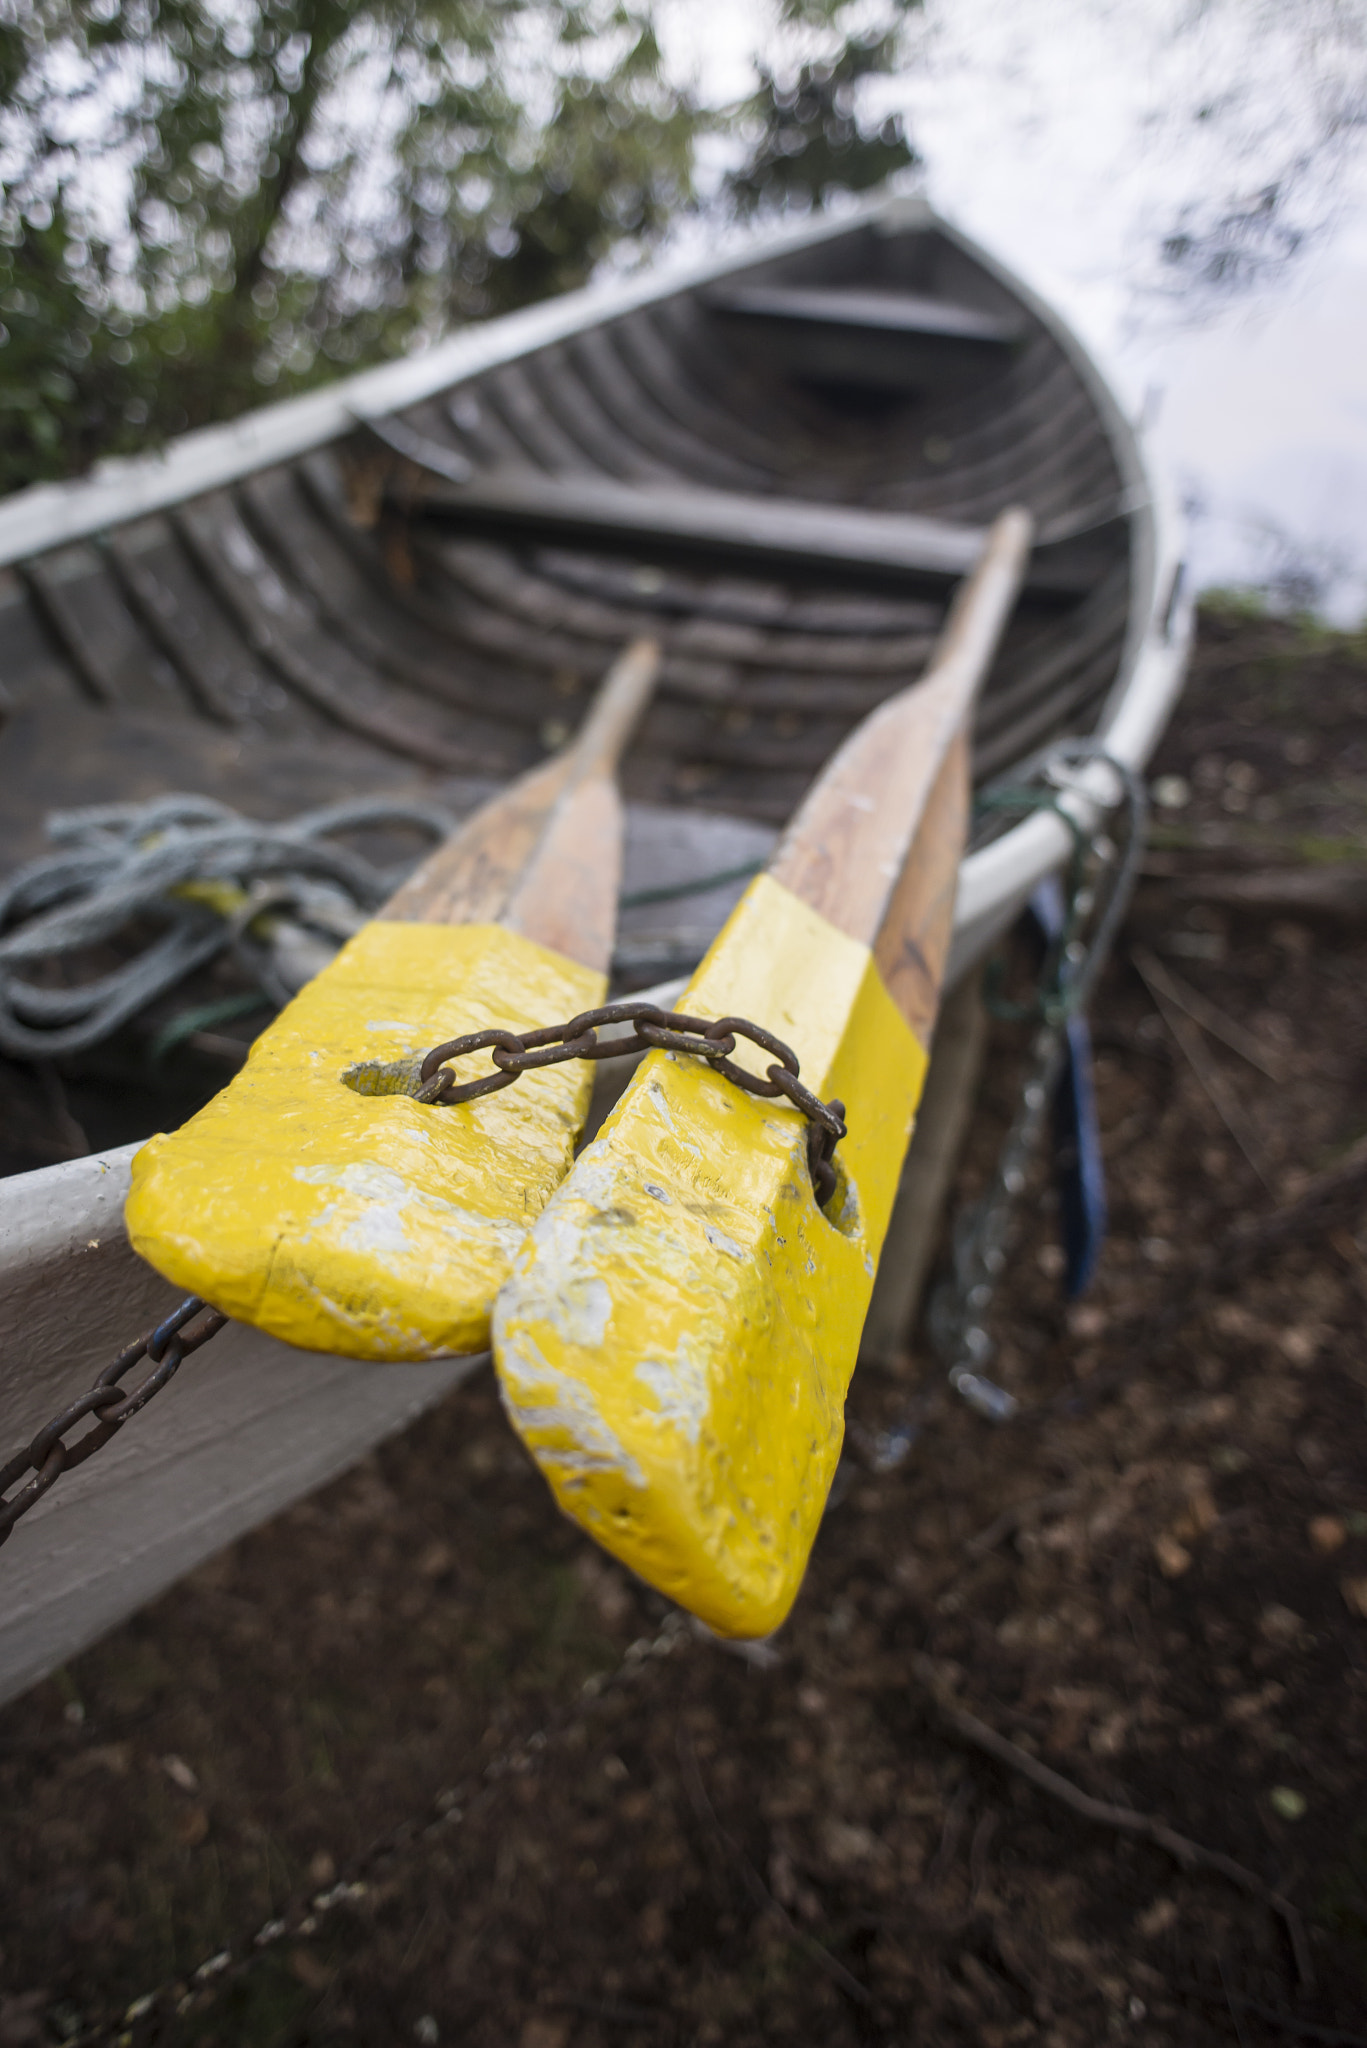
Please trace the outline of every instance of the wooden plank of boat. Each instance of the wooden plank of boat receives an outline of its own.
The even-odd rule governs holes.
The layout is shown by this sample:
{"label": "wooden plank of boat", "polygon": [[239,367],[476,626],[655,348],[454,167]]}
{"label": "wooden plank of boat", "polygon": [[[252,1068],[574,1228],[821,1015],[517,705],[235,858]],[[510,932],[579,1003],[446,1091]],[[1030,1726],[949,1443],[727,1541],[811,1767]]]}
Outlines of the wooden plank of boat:
{"label": "wooden plank of boat", "polygon": [[891,291],[738,284],[713,288],[703,296],[708,309],[755,319],[797,324],[827,324],[851,328],[1012,346],[1021,338],[1021,322],[922,294]]}
{"label": "wooden plank of boat", "polygon": [[968,809],[967,746],[973,700],[1015,600],[1030,548],[1030,517],[1014,509],[998,518],[979,566],[959,595],[927,677],[880,708],[846,742],[801,806],[766,872],[755,880],[683,995],[683,1008],[700,1017],[743,1015],[783,1037],[798,1055],[805,1086],[846,1106],[837,1188],[822,1211],[807,1168],[807,1124],[791,1106],[747,1094],[691,1056],[655,1051],[531,1230],[494,1311],[495,1355],[509,1414],[565,1510],[642,1576],[726,1636],[761,1636],[781,1622],[797,1592],[840,1449],[845,1394],[924,1074],[950,933]]}
{"label": "wooden plank of boat", "polygon": [[[985,528],[935,518],[701,487],[628,484],[601,476],[557,476],[513,466],[477,471],[459,454],[397,420],[367,421],[367,431],[395,454],[438,482],[425,488],[416,502],[425,515],[486,534],[507,531],[643,552],[696,554],[844,577],[900,589],[940,586],[969,574],[983,551]],[[1033,596],[1067,599],[1089,592],[1097,578],[1096,565],[1082,547],[1072,544],[1046,549],[1029,570],[1025,585]]]}
{"label": "wooden plank of boat", "polygon": [[613,770],[654,688],[659,648],[641,640],[615,664],[574,746],[494,798],[440,847],[257,1040],[244,1071],[185,1127],[150,1141],[136,1159],[126,1217],[133,1246],[158,1272],[232,1316],[300,1348],[392,1361],[457,1356],[486,1348],[490,1306],[525,1228],[567,1170],[592,1090],[591,1070],[579,1065],[540,1071],[524,1086],[439,1113],[413,1099],[421,1054],[451,1034],[530,1027],[600,1003],[608,981],[624,830]]}

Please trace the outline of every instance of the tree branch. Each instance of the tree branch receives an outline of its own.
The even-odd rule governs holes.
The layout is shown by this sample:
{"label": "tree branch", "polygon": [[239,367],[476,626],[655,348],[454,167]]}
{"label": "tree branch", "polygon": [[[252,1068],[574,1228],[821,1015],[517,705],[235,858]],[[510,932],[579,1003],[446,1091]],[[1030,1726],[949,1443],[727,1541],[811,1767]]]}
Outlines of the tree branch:
{"label": "tree branch", "polygon": [[1294,1905],[1245,1866],[1222,1852],[1208,1849],[1176,1831],[1163,1819],[1093,1797],[948,1698],[939,1672],[931,1658],[917,1658],[914,1668],[942,1719],[960,1738],[1018,1774],[1086,1820],[1149,1841],[1166,1851],[1185,1870],[1203,1868],[1214,1872],[1265,1903],[1285,1924],[1300,1982],[1307,1989],[1314,1987],[1314,1967],[1302,1919]]}
{"label": "tree branch", "polygon": [[873,2002],[867,1988],[845,1968],[823,1944],[797,1926],[780,1902],[774,1897],[738,1843],[722,1825],[706,1791],[692,1743],[681,1723],[677,1732],[676,1745],[684,1783],[697,1817],[724,1847],[735,1864],[754,1906],[774,1916],[787,1938],[811,1957],[853,2001],[866,2008]]}

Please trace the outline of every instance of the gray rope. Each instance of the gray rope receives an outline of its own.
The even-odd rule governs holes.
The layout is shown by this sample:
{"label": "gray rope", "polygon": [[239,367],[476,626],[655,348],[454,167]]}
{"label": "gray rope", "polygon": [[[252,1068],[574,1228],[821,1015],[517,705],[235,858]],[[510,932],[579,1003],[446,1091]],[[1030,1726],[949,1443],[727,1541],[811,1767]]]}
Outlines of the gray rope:
{"label": "gray rope", "polygon": [[[290,972],[292,955],[335,948],[386,900],[414,863],[382,867],[334,841],[338,833],[388,826],[417,827],[440,841],[457,821],[438,805],[367,797],[325,805],[280,825],[256,822],[209,798],[175,794],[146,803],[110,805],[51,815],[47,833],[61,850],[28,862],[0,885],[0,1051],[22,1058],[48,1058],[87,1050],[215,957],[230,951],[276,1007],[284,1006],[304,977]],[[119,965],[79,980],[72,956],[124,941],[140,920],[159,928]],[[245,892],[246,901],[229,913],[175,891],[199,883],[225,883]],[[71,967],[71,979],[45,987],[17,970],[40,961]],[[272,920],[264,937],[250,930],[266,911]]]}

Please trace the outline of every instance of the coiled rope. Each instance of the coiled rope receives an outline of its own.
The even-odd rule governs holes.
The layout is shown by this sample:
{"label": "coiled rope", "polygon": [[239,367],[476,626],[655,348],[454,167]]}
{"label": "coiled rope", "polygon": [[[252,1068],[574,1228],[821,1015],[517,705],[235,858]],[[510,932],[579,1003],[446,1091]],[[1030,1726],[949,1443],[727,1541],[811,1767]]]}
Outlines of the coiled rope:
{"label": "coiled rope", "polygon": [[[173,795],[148,803],[111,805],[52,814],[46,828],[61,850],[31,860],[0,885],[0,1051],[24,1059],[69,1055],[92,1047],[210,961],[229,951],[276,1009],[392,894],[414,863],[380,866],[337,841],[338,835],[366,829],[415,828],[440,842],[456,825],[455,816],[436,804],[369,797],[332,803],[280,824],[262,824],[204,796]],[[80,955],[121,943],[138,949],[114,967],[79,979]],[[36,963],[55,963],[67,985],[41,984],[30,977]],[[152,939],[138,944],[140,922],[158,927]]]}

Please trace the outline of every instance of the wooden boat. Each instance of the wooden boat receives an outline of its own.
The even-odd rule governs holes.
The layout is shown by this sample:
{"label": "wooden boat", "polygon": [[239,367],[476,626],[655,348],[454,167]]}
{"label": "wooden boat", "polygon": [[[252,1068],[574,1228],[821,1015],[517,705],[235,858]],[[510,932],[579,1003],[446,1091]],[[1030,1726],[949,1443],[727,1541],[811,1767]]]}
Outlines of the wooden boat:
{"label": "wooden boat", "polygon": [[[1094,735],[1121,762],[1143,765],[1180,684],[1188,628],[1173,534],[1131,429],[1096,368],[1055,313],[918,199],[897,198],[740,249],[721,262],[576,293],[70,485],[38,487],[0,507],[0,676],[13,709],[0,743],[1,856],[33,851],[36,814],[53,804],[192,787],[281,808],[349,788],[486,789],[542,759],[576,721],[590,686],[632,637],[653,635],[664,648],[659,691],[622,773],[632,813],[625,882],[639,892],[755,859],[859,718],[918,674],[989,521],[1011,503],[1031,512],[1038,540],[1025,588],[982,691],[973,740],[979,782],[1062,735]],[[0,1565],[0,1689],[22,1686],[225,1540],[325,1477],[453,1384],[466,1367],[447,1360],[372,1373],[297,1353],[235,1325],[125,1437],[53,1491],[27,1520]],[[0,1291],[9,1343],[0,1396],[0,1446],[20,1443],[171,1296],[129,1252],[120,1224],[131,1146],[0,1183]],[[949,979],[982,954],[1072,843],[1060,818],[1040,813],[971,852],[962,870]],[[622,938],[661,971],[690,963],[653,944],[660,916],[647,905]],[[1079,816],[1112,793],[1100,765],[1081,780]],[[732,904],[702,900],[713,931]]]}

